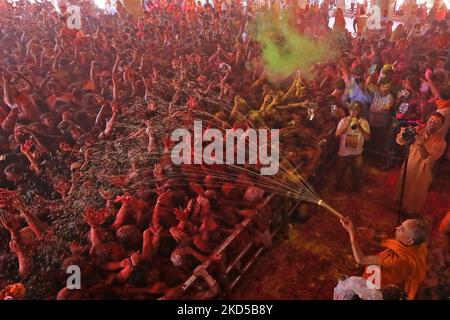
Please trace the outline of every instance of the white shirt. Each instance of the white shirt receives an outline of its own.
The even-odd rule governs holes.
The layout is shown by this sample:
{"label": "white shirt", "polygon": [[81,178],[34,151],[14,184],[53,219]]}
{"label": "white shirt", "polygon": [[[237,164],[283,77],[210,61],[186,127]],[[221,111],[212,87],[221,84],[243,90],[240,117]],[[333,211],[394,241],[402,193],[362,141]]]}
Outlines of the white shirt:
{"label": "white shirt", "polygon": [[[341,156],[359,155],[363,152],[364,138],[359,128],[353,130],[350,126],[340,137],[340,145],[338,154]],[[359,120],[362,128],[368,133],[370,133],[370,127],[368,122],[366,119],[360,118]],[[349,121],[351,117],[346,117],[341,119],[337,127],[337,131],[341,130],[345,125],[347,121]]]}

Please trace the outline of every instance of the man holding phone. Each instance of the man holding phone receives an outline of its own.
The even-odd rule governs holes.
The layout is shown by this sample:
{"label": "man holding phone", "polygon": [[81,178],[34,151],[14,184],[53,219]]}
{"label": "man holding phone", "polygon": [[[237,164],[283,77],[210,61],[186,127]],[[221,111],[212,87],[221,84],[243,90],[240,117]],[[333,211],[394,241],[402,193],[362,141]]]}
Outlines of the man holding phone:
{"label": "man holding phone", "polygon": [[350,104],[356,101],[360,103],[362,108],[360,112],[364,118],[368,118],[369,111],[369,107],[372,101],[372,97],[366,89],[365,87],[364,76],[365,73],[361,66],[354,66],[350,74],[350,72],[342,62],[341,66],[341,70],[345,82],[346,88],[344,99]]}
{"label": "man holding phone", "polygon": [[361,176],[363,163],[363,159],[362,155],[364,143],[370,136],[370,127],[368,121],[361,117],[362,104],[358,101],[354,101],[349,107],[350,112],[350,116],[341,119],[336,130],[336,137],[340,137],[340,145],[338,155],[338,162],[336,172],[336,190],[341,192],[346,171],[350,167],[352,178],[352,191],[358,192],[360,189],[362,177]]}

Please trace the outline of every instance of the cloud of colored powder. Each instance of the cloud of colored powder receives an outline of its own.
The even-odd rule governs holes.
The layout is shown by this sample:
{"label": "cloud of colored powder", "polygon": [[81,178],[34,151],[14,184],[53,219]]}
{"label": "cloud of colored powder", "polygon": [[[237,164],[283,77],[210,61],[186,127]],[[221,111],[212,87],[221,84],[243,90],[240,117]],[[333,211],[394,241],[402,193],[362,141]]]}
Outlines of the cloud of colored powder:
{"label": "cloud of colored powder", "polygon": [[252,27],[253,38],[260,42],[264,59],[265,65],[269,75],[280,77],[286,77],[295,73],[298,69],[308,76],[311,66],[318,62],[326,60],[333,59],[333,51],[326,41],[319,42],[308,37],[298,33],[290,23],[291,19],[288,13],[280,14],[273,11],[267,11],[263,12],[259,12]]}

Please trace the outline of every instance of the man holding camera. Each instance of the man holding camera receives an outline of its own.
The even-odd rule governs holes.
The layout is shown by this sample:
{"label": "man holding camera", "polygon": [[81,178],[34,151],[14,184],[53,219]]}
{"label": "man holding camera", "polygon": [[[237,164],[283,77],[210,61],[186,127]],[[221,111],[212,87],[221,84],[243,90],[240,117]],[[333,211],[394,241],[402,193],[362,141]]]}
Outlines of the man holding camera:
{"label": "man holding camera", "polygon": [[352,174],[352,191],[357,192],[360,190],[361,180],[361,174],[363,162],[362,154],[364,142],[370,138],[370,129],[368,121],[360,116],[362,108],[362,104],[358,101],[355,101],[350,104],[349,108],[350,116],[341,119],[336,130],[336,137],[340,137],[340,145],[338,155],[338,160],[336,178],[336,187],[337,191],[341,191],[345,172],[349,166]]}
{"label": "man holding camera", "polygon": [[420,128],[402,127],[397,136],[396,140],[399,145],[410,145],[407,168],[405,177],[403,175],[405,163],[403,164],[397,186],[396,201],[400,200],[402,184],[404,179],[404,186],[402,208],[403,213],[412,216],[420,214],[426,199],[428,189],[432,179],[432,170],[434,162],[441,157],[444,152],[446,147],[446,143],[439,132],[445,120],[441,113],[435,113],[430,116],[425,127]]}

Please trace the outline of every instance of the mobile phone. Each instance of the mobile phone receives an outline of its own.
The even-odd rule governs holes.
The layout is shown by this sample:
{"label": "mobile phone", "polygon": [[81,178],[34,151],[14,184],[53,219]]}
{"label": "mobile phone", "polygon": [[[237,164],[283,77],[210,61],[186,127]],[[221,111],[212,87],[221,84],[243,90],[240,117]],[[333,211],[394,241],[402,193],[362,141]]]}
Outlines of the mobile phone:
{"label": "mobile phone", "polygon": [[376,64],[372,64],[370,67],[369,71],[370,75],[373,75],[374,74],[377,67],[377,66]]}

